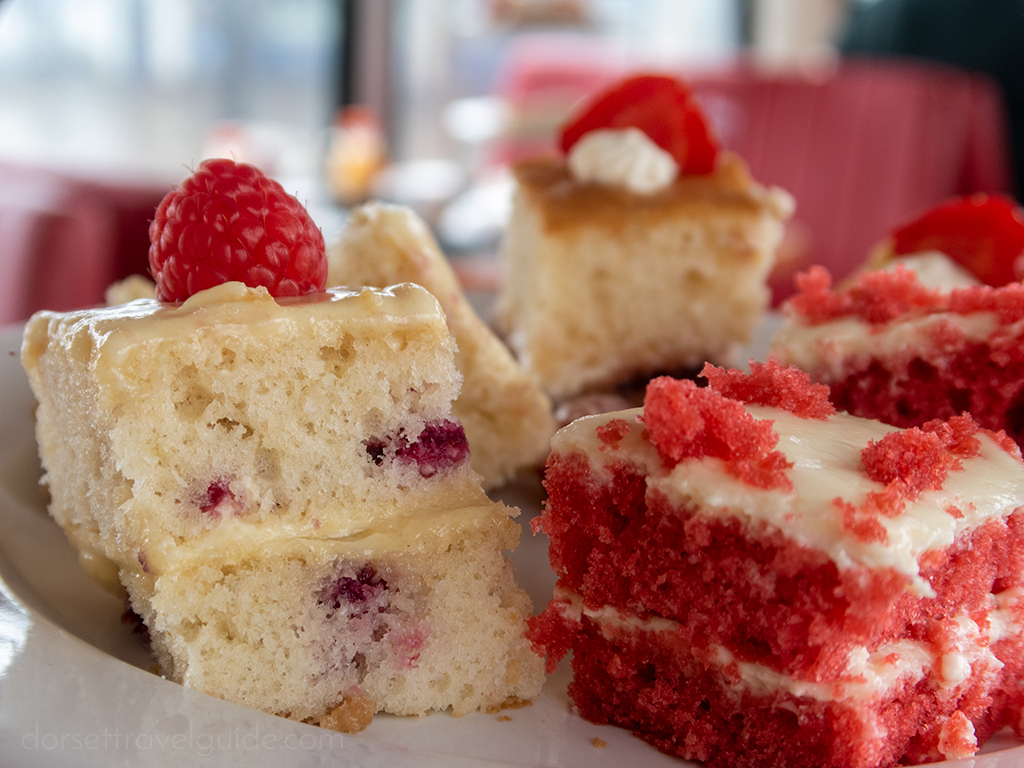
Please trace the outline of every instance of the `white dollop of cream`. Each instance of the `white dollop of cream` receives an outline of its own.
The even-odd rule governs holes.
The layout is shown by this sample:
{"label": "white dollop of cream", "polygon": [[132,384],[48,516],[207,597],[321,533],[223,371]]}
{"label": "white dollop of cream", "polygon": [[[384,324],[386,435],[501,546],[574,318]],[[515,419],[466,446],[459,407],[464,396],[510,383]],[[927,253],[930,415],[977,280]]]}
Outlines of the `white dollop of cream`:
{"label": "white dollop of cream", "polygon": [[922,251],[896,259],[885,268],[889,270],[894,269],[896,264],[902,264],[915,272],[920,283],[928,288],[948,290],[982,284],[973,274],[955,262],[947,255],[939,251]]}
{"label": "white dollop of cream", "polygon": [[568,164],[571,172],[577,180],[624,187],[633,193],[645,195],[653,194],[669,186],[679,174],[679,166],[671,155],[656,144],[640,129],[630,127],[623,129],[600,129],[589,132],[573,145],[568,156]]}

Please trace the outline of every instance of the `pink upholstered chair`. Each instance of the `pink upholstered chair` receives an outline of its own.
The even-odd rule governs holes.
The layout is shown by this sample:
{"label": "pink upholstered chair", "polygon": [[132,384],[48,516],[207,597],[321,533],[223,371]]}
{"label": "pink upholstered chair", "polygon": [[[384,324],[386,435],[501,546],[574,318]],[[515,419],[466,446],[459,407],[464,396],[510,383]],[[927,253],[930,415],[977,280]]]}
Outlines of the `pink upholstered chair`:
{"label": "pink upholstered chair", "polygon": [[[787,188],[798,204],[772,281],[777,302],[792,293],[794,273],[816,262],[827,266],[838,280],[864,261],[869,251],[890,229],[953,195],[977,192],[1001,193],[1010,190],[1009,146],[1001,96],[995,83],[984,77],[937,65],[857,60],[814,72],[768,72],[746,63],[712,71],[685,71],[678,73],[692,83],[725,146],[743,155],[757,181]],[[590,43],[579,43],[576,50],[563,41],[539,38],[511,49],[495,89],[512,107],[513,114],[549,117],[540,134],[521,131],[499,143],[495,159],[509,161],[526,154],[553,150],[556,124],[575,100],[630,71],[627,63]]]}
{"label": "pink upholstered chair", "polygon": [[870,249],[894,227],[953,195],[977,192],[1004,193],[1010,189],[1009,149],[1001,98],[997,86],[986,78],[939,66],[857,61],[823,73],[770,75],[747,68],[690,78],[725,145],[744,156],[758,181],[783,187],[796,197],[797,207],[774,279],[777,300],[791,293],[793,273],[814,263],[825,264],[838,280],[864,261]]}
{"label": "pink upholstered chair", "polygon": [[157,205],[171,185],[89,180],[69,174],[7,162],[0,162],[0,285],[0,325],[23,320],[40,308],[64,310],[102,303],[107,285],[132,273],[145,273],[148,267],[148,226]]}

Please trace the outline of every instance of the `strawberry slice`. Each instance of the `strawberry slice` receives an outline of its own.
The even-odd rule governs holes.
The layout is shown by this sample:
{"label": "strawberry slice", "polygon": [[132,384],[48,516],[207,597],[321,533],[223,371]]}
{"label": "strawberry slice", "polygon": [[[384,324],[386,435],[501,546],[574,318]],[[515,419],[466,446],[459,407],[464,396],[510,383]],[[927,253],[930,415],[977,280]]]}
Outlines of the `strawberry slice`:
{"label": "strawberry slice", "polygon": [[941,251],[990,286],[999,286],[1018,281],[1024,276],[1024,209],[1012,199],[1001,196],[977,194],[971,196],[958,198],[935,207],[916,220],[898,228],[891,233],[893,255],[901,256],[928,250]]}
{"label": "strawberry slice", "polygon": [[674,157],[683,174],[707,174],[712,172],[720,146],[690,88],[678,79],[666,75],[640,74],[621,81],[595,96],[562,127],[559,139],[560,148],[566,153],[585,134],[597,129],[618,129],[634,127],[644,131],[651,140]]}

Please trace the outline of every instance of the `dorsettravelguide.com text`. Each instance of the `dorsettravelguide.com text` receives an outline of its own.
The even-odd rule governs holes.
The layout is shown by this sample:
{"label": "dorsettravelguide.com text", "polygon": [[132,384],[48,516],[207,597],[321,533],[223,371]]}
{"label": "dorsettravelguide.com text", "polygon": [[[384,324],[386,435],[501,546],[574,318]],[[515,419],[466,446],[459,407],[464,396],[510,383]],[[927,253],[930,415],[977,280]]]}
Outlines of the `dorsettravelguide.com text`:
{"label": "dorsettravelguide.com text", "polygon": [[22,739],[23,749],[34,751],[112,751],[132,753],[171,750],[195,752],[204,757],[217,752],[275,750],[310,751],[344,747],[344,734],[324,729],[298,734],[260,733],[258,725],[250,730],[239,727],[212,732],[196,731],[191,723],[185,732],[128,733],[104,728],[102,732],[83,732],[57,733],[48,731],[37,722],[33,731],[27,732]]}

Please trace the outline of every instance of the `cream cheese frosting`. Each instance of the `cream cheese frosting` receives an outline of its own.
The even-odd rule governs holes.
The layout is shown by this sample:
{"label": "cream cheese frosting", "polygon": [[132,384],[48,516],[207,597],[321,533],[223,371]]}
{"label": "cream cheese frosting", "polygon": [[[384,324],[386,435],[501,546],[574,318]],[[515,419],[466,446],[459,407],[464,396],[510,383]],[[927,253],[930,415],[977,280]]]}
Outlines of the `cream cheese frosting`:
{"label": "cream cheese frosting", "polygon": [[966,287],[982,283],[971,273],[959,265],[942,251],[930,250],[898,257],[886,264],[883,269],[892,270],[898,265],[903,265],[915,272],[920,283],[926,287],[944,290],[948,290],[955,287]]}
{"label": "cream cheese frosting", "polygon": [[824,371],[834,377],[839,377],[853,364],[880,356],[888,357],[897,356],[911,359],[934,346],[933,337],[941,331],[953,329],[968,343],[983,343],[1000,324],[995,313],[986,311],[962,315],[950,313],[931,313],[912,319],[902,318],[899,323],[875,326],[859,318],[847,317],[815,325],[809,325],[797,319],[789,319],[772,340],[770,356],[784,365],[793,365],[804,370]]}
{"label": "cream cheese frosting", "polygon": [[[964,315],[945,312],[924,312],[917,316],[901,316],[898,323],[874,325],[858,317],[844,317],[818,324],[808,324],[799,316],[790,316],[771,342],[770,356],[784,365],[793,365],[807,371],[820,371],[831,377],[842,377],[851,364],[856,366],[878,357],[899,357],[909,360],[933,348],[935,335],[952,331],[968,344],[985,342],[999,326],[999,319],[994,312],[978,312]],[[883,269],[892,270],[899,264],[913,270],[922,286],[936,290],[945,291],[981,284],[976,278],[939,251],[927,251],[905,256],[887,263]]]}
{"label": "cream cheese frosting", "polygon": [[[926,597],[935,593],[920,573],[919,560],[926,552],[951,546],[959,534],[990,519],[1009,516],[1024,500],[1024,471],[1020,462],[984,433],[977,434],[982,449],[979,457],[964,459],[962,470],[950,471],[941,490],[926,490],[895,517],[878,516],[887,533],[888,542],[863,541],[844,529],[841,510],[832,502],[838,498],[859,508],[870,492],[881,492],[885,486],[867,477],[861,465],[861,450],[897,428],[837,412],[825,424],[773,408],[749,405],[747,409],[755,418],[771,420],[780,438],[777,448],[793,466],[787,472],[794,490],[756,488],[726,473],[719,459],[707,457],[684,461],[668,471],[655,450],[643,437],[639,408],[614,414],[586,417],[566,427],[556,436],[552,446],[557,453],[578,452],[587,457],[599,483],[602,475],[602,451],[615,450],[622,460],[639,464],[648,478],[648,493],[659,493],[676,506],[699,509],[703,515],[736,518],[750,524],[765,523],[800,545],[821,551],[840,568],[891,568],[909,577],[914,591]],[[630,426],[630,434],[613,449],[596,436],[595,426],[614,418],[624,419]],[[952,506],[964,513],[959,518],[945,511]]]}

